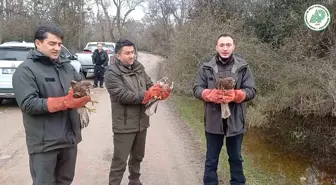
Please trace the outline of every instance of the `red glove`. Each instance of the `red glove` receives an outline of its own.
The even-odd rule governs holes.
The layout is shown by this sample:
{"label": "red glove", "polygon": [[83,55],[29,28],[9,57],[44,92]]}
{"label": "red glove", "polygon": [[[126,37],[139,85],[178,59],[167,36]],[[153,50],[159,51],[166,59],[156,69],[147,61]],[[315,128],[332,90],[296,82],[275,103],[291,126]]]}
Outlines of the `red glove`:
{"label": "red glove", "polygon": [[244,101],[246,97],[246,95],[244,91],[240,89],[239,90],[235,90],[235,97],[233,101],[236,103],[240,103]]}
{"label": "red glove", "polygon": [[222,99],[224,95],[224,92],[222,90],[216,89],[205,89],[202,91],[202,95],[201,95],[204,101],[218,103],[218,104],[222,103],[223,100]]}
{"label": "red glove", "polygon": [[222,99],[222,103],[229,103],[233,101],[234,101],[235,97],[235,90],[233,89],[231,90],[226,90],[224,91],[224,95]]}
{"label": "red glove", "polygon": [[172,89],[167,88],[169,89],[162,89],[161,95],[156,99],[163,100],[164,100],[168,98],[170,94],[171,90]]}
{"label": "red glove", "polygon": [[159,99],[162,100],[164,100],[168,98],[170,94],[171,91],[169,90],[165,90],[167,91],[163,91]]}
{"label": "red glove", "polygon": [[161,95],[163,90],[161,89],[163,88],[160,88],[159,84],[156,84],[154,85],[147,90],[144,95],[144,97],[142,101],[142,104],[145,104],[151,99],[159,97]]}
{"label": "red glove", "polygon": [[70,89],[67,95],[62,97],[49,97],[47,100],[47,107],[49,112],[51,113],[59,111],[63,111],[67,109],[75,108],[79,108],[83,107],[91,100],[90,96],[87,96],[79,98],[73,98],[73,91],[74,90]]}

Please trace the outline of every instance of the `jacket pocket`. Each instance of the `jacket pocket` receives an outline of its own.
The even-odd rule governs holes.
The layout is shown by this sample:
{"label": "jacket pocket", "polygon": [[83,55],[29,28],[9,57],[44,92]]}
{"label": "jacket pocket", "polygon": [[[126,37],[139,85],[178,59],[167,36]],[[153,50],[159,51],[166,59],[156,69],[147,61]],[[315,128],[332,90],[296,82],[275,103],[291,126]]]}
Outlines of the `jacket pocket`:
{"label": "jacket pocket", "polygon": [[139,86],[139,91],[141,92],[145,92],[147,90],[145,78],[141,77],[143,76],[138,75],[139,82],[138,80]]}
{"label": "jacket pocket", "polygon": [[67,138],[66,137],[72,125],[70,125],[69,112],[70,111],[59,111],[61,112],[54,113],[49,115],[44,121],[44,138],[44,142],[55,142],[60,143],[67,142]]}
{"label": "jacket pocket", "polygon": [[100,59],[101,61],[105,61],[106,59],[105,55],[103,53],[101,56],[100,54]]}
{"label": "jacket pocket", "polygon": [[27,143],[28,147],[35,146],[39,146],[43,144],[43,141],[45,133],[44,132],[45,116],[35,117],[27,115],[24,114],[24,120],[27,120],[25,121],[24,122],[25,132],[27,139]]}
{"label": "jacket pocket", "polygon": [[210,75],[207,79],[207,84],[209,89],[211,89],[215,88],[216,79],[215,78],[213,75]]}
{"label": "jacket pocket", "polygon": [[212,70],[208,69],[204,69],[206,70],[204,71],[206,78],[207,76],[206,82],[207,80],[207,87],[208,89],[212,89],[215,88],[216,79],[214,74]]}

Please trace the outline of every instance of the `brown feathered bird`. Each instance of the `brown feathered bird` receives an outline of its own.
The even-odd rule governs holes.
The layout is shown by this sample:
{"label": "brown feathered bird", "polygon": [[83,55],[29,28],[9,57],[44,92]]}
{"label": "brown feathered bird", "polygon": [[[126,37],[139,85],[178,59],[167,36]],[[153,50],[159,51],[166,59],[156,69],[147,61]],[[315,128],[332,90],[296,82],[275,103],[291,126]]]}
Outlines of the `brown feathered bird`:
{"label": "brown feathered bird", "polygon": [[[87,81],[82,81],[78,82],[73,80],[72,82],[71,80],[71,87],[73,90],[73,97],[76,98],[80,98],[86,96],[90,96],[90,89],[93,87],[91,83]],[[81,124],[81,128],[87,127],[89,123],[89,117],[88,113],[89,113],[97,111],[93,108],[91,109],[85,106],[82,108],[77,109],[80,116]],[[90,101],[94,106],[94,103],[98,103],[97,101],[91,100]]]}
{"label": "brown feathered bird", "polygon": [[[227,77],[225,78],[219,78],[216,83],[216,88],[224,91],[234,89],[235,84],[235,80],[231,77]],[[226,119],[227,118],[231,115],[230,110],[228,104],[223,104],[225,103],[221,104],[222,114],[222,118]]]}
{"label": "brown feathered bird", "polygon": [[217,89],[226,90],[234,89],[235,84],[235,80],[231,77],[228,77],[224,78],[219,78],[216,83],[216,85]]}
{"label": "brown feathered bird", "polygon": [[[156,113],[157,107],[159,102],[161,98],[162,97],[154,97],[154,99],[149,100],[149,102],[145,105],[146,109],[145,114],[146,112],[146,115],[150,116],[155,113]],[[173,88],[173,81],[167,77],[163,77],[158,81],[157,82],[161,88],[165,91],[171,91]]]}

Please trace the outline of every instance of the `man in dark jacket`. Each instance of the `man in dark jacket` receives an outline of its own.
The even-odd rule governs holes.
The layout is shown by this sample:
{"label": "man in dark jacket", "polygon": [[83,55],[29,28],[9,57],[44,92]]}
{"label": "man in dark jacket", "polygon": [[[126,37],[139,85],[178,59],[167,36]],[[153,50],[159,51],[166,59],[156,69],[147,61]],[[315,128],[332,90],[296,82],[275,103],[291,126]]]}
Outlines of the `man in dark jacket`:
{"label": "man in dark jacket", "polygon": [[130,157],[128,163],[130,175],[129,176],[129,185],[143,185],[139,179],[140,175],[140,164],[144,158],[147,128],[149,127],[149,118],[145,113],[145,104],[154,97],[162,95],[162,99],[166,99],[169,94],[153,83],[145,71],[144,66],[139,62],[134,59],[134,44],[127,40],[121,40],[116,43],[115,51],[116,55],[115,63],[111,64],[105,75],[106,79],[106,87],[110,95],[112,112],[112,120],[114,151],[110,170],[109,181],[109,185],[120,185],[127,163],[127,159],[130,153]]}
{"label": "man in dark jacket", "polygon": [[[245,60],[234,54],[235,44],[233,38],[230,34],[222,34],[217,38],[216,48],[217,54],[200,66],[197,73],[195,83],[193,90],[194,96],[199,99],[205,101],[204,119],[205,123],[205,133],[207,145],[205,168],[203,180],[205,185],[218,185],[218,181],[217,170],[219,157],[223,144],[224,137],[226,137],[226,147],[229,160],[231,178],[230,185],[245,185],[246,180],[243,171],[241,151],[241,146],[243,139],[243,135],[245,131],[245,124],[246,102],[252,100],[256,94],[256,90],[253,76],[249,67]],[[226,91],[215,89],[216,79],[220,78],[231,77],[236,81],[235,89]],[[232,115],[226,119],[222,119],[221,114],[221,103],[228,103]]]}
{"label": "man in dark jacket", "polygon": [[34,185],[70,185],[74,177],[77,154],[77,145],[81,140],[80,120],[76,109],[84,106],[90,100],[90,96],[76,99],[72,98],[73,92],[69,91],[71,80],[81,81],[81,77],[69,62],[69,60],[59,58],[63,36],[60,30],[55,25],[43,25],[38,28],[35,34],[35,45],[36,49],[30,51],[27,58],[16,70],[13,76],[13,86],[16,100],[23,114],[23,120],[26,136],[26,141],[29,155],[30,171]]}
{"label": "man in dark jacket", "polygon": [[104,78],[105,67],[108,65],[108,61],[109,61],[108,55],[106,51],[104,51],[101,43],[98,43],[97,46],[98,50],[97,48],[93,53],[92,57],[92,61],[95,66],[94,67],[94,83],[93,87],[95,88],[98,87],[98,79],[100,84],[99,84],[101,88],[103,88]]}

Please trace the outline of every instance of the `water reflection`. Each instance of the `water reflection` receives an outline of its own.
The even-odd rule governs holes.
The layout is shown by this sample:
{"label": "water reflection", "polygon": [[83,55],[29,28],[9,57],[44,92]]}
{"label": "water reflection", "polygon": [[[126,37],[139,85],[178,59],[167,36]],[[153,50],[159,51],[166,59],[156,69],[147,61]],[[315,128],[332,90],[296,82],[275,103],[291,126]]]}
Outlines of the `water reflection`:
{"label": "water reflection", "polygon": [[265,137],[262,132],[256,129],[249,128],[245,135],[244,143],[243,147],[246,154],[253,154],[248,157],[252,159],[253,166],[254,165],[261,168],[266,172],[272,174],[276,176],[284,176],[287,182],[294,185],[336,185],[335,180],[335,176],[319,171],[315,167],[311,166],[309,159],[305,159],[294,154],[287,154],[281,151],[282,146],[276,146],[266,141]]}

